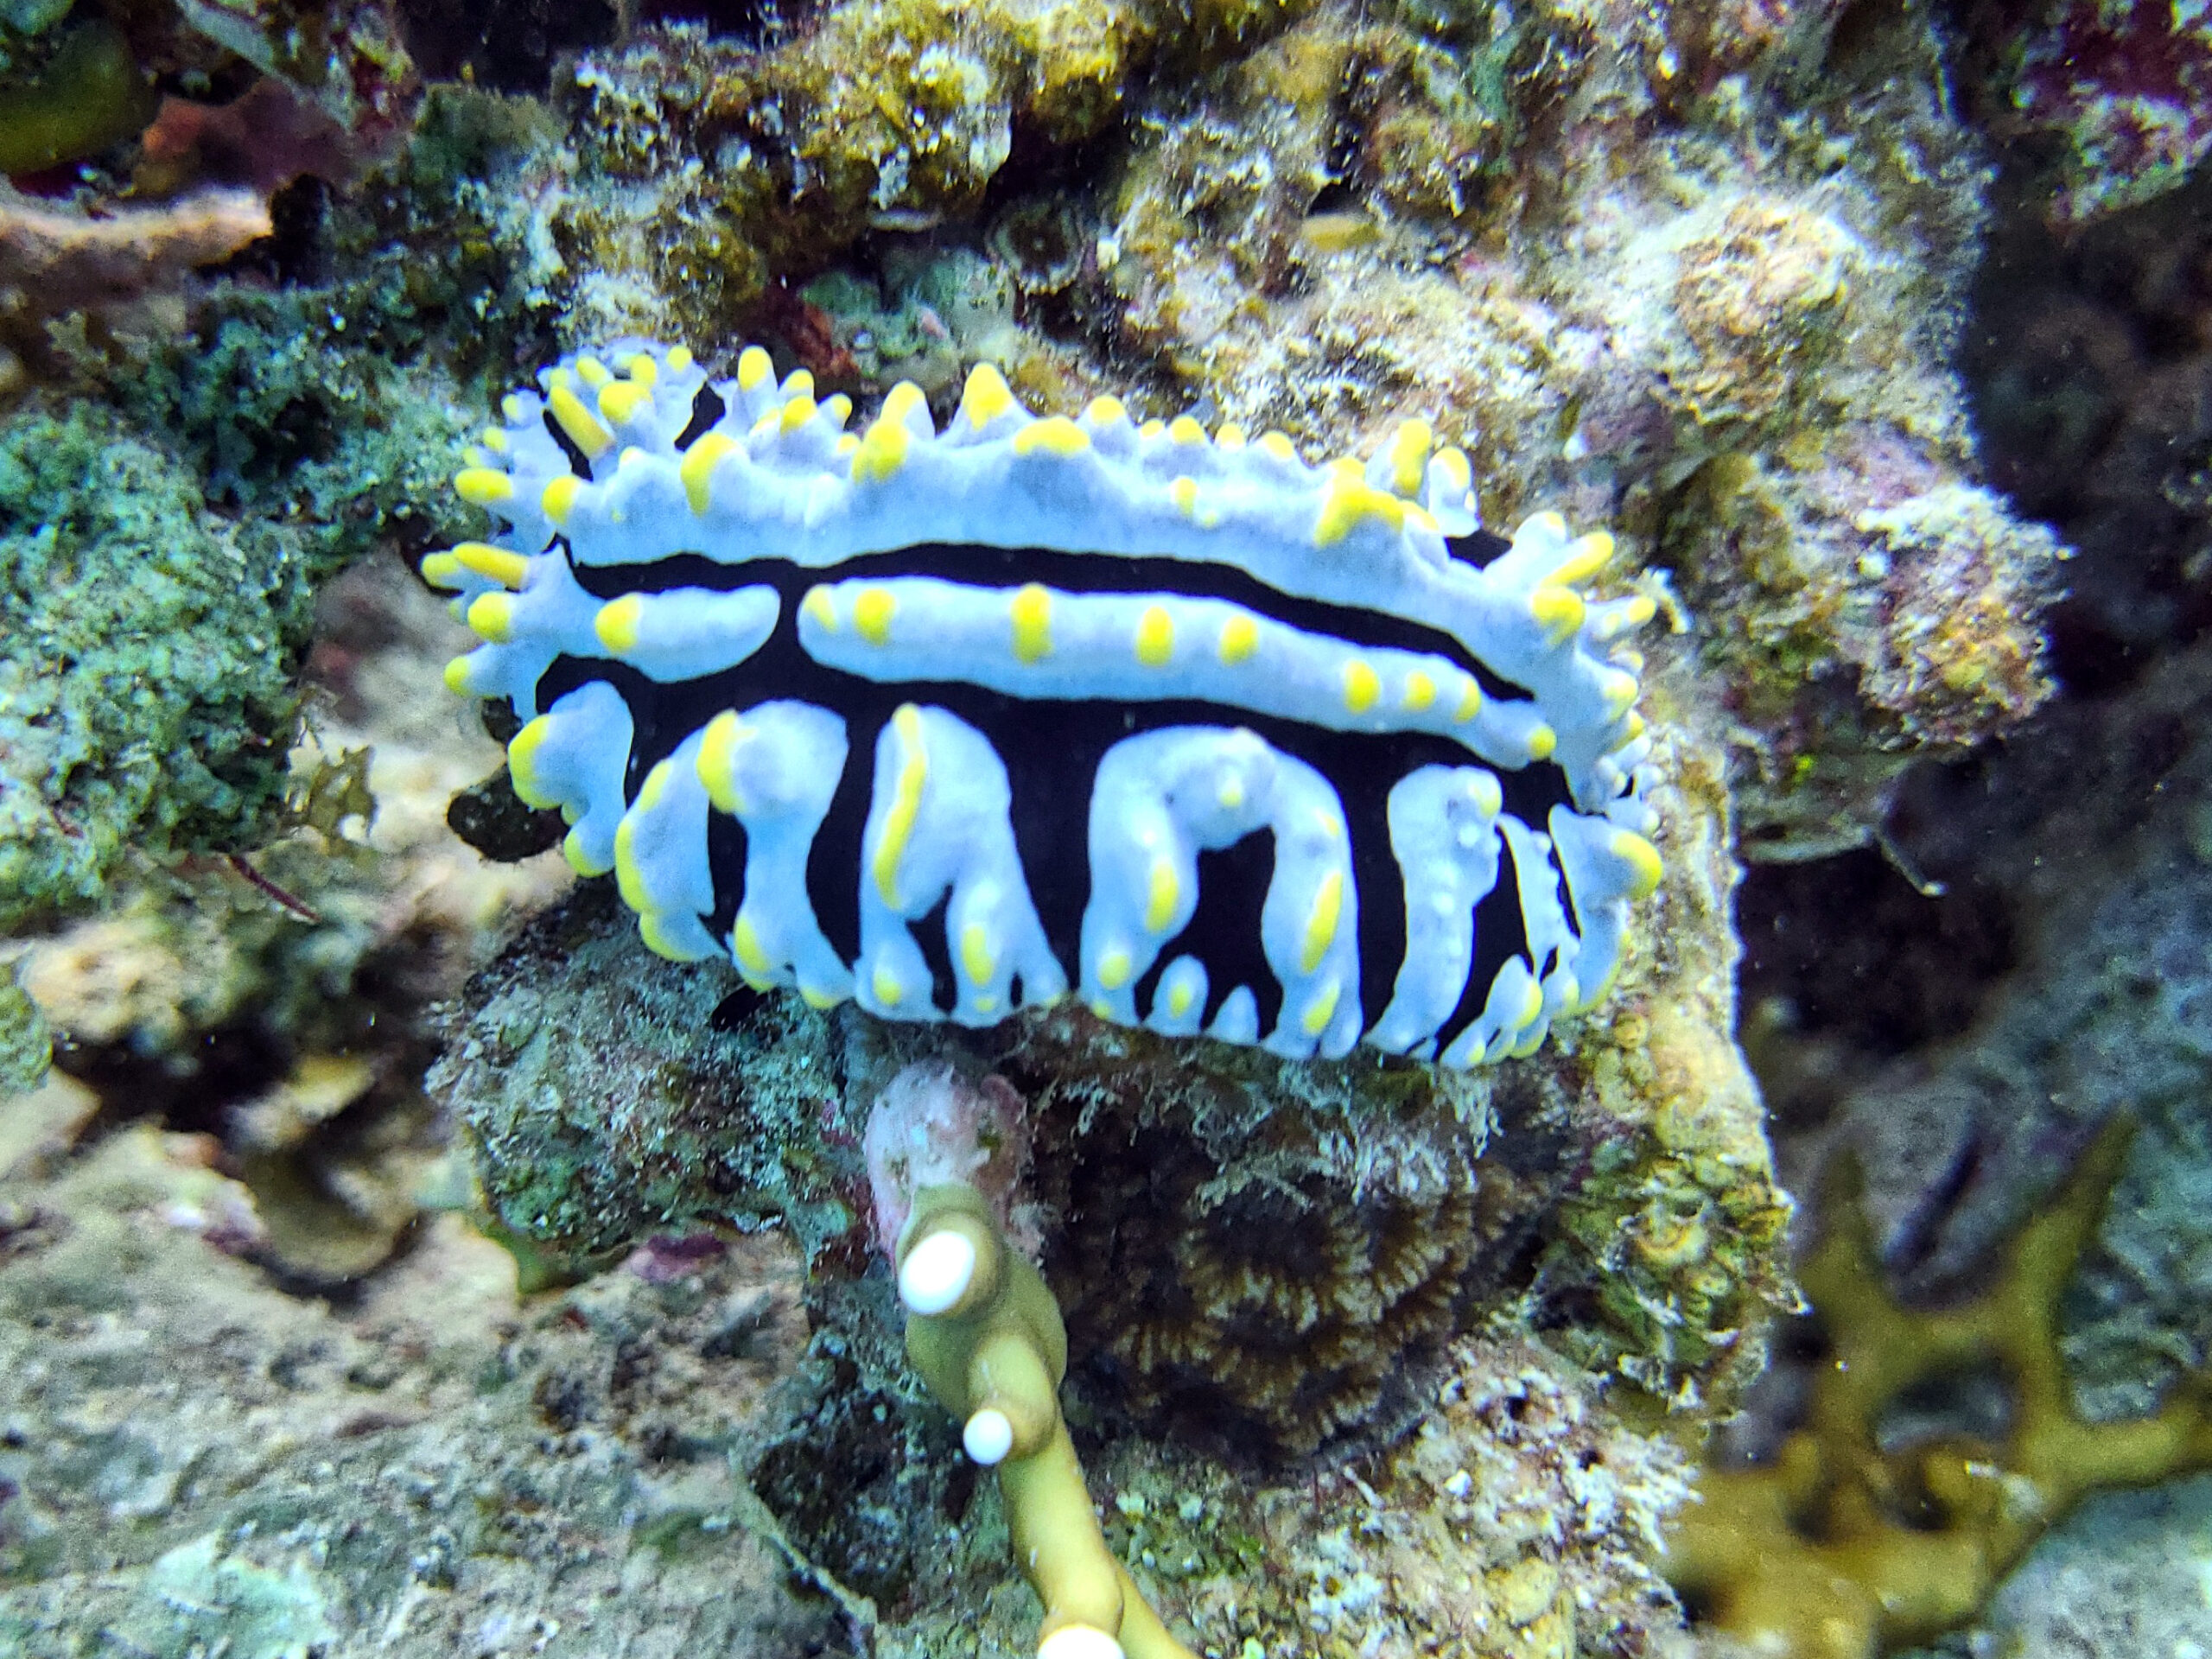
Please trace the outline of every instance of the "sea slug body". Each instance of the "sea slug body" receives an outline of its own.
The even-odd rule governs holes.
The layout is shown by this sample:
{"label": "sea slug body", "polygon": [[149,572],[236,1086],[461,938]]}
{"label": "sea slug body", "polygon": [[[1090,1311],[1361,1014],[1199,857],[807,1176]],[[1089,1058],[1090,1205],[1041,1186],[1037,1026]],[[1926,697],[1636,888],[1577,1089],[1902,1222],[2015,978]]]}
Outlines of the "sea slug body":
{"label": "sea slug body", "polygon": [[423,562],[484,643],[448,670],[456,693],[507,699],[524,724],[509,747],[517,793],[568,818],[567,857],[582,873],[613,871],[649,946],[677,960],[727,954],[748,982],[894,1018],[985,1026],[1074,990],[1100,1017],[1173,1035],[1206,1034],[1300,1059],[1371,1047],[1463,1066],[1534,1051],[1556,1017],[1590,1006],[1615,976],[1631,905],[1659,880],[1635,653],[1615,644],[1651,614],[1649,600],[1585,595],[1612,544],[1538,513],[1506,541],[1478,530],[1467,458],[1408,421],[1373,459],[1308,465],[1284,436],[1135,421],[1109,397],[1073,418],[1033,416],[985,365],[941,432],[915,386],[895,386],[863,429],[848,431],[851,404],[747,349],[731,380],[712,383],[688,350],[633,341],[562,361],[506,403],[456,484],[505,528]]}

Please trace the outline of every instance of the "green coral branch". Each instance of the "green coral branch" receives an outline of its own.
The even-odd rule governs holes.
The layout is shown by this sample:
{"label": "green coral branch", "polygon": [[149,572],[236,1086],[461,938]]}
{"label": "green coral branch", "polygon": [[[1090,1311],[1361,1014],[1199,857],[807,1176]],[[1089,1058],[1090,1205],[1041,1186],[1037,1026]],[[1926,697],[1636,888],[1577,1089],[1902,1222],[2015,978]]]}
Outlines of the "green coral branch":
{"label": "green coral branch", "polygon": [[1067,1338],[1057,1303],[1037,1268],[1001,1238],[983,1195],[965,1183],[946,1183],[918,1191],[897,1251],[900,1295],[909,1312],[906,1336],[908,1355],[935,1396],[964,1423],[963,1440],[971,1457],[998,1468],[1015,1559],[1045,1605],[1038,1651],[1042,1659],[1194,1659],[1166,1628],[1108,1548],[1058,1403],[1058,1389],[1067,1366]]}

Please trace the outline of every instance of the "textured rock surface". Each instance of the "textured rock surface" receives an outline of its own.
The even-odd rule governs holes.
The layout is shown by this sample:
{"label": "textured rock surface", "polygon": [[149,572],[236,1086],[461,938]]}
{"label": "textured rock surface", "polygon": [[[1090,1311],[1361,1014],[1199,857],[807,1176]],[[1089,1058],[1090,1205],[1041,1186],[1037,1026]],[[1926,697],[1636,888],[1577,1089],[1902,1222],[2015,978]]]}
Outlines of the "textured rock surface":
{"label": "textured rock surface", "polygon": [[120,893],[103,912],[8,946],[16,976],[44,1036],[60,1044],[60,1069],[97,1087],[125,1118],[162,1113],[175,1125],[216,1132],[264,1207],[270,1261],[303,1281],[331,1285],[354,1279],[399,1249],[421,1207],[416,1190],[438,1137],[418,1082],[435,1046],[422,1007],[456,986],[514,917],[566,885],[562,865],[491,866],[449,835],[443,817],[449,795],[498,758],[497,746],[461,727],[451,705],[426,686],[449,649],[455,626],[414,582],[389,567],[360,567],[324,590],[308,688],[315,734],[294,754],[283,812],[290,833],[251,855],[169,864],[142,855],[111,879]]}
{"label": "textured rock surface", "polygon": [[2048,198],[2042,213],[2055,225],[2072,229],[2179,188],[2212,147],[2212,25],[2200,8],[2059,0],[2023,6],[1974,5],[1961,10],[1968,94],[1986,102],[1991,127],[2017,142]]}
{"label": "textured rock surface", "polygon": [[[788,1216],[811,1256],[810,1294],[823,1325],[809,1373],[815,1393],[752,1477],[798,1545],[890,1618],[883,1639],[931,1649],[982,1600],[995,1642],[1019,1643],[1022,1618],[1003,1595],[995,1498],[957,1458],[953,1426],[922,1399],[897,1357],[888,1286],[870,1242],[857,1128],[874,1092],[911,1056],[944,1052],[998,1070],[1030,1095],[1044,1264],[1071,1321],[1074,1417],[1086,1465],[1129,1525],[1109,1541],[1144,1567],[1148,1594],[1210,1642],[1299,1643],[1381,1630],[1387,1651],[1453,1630],[1505,1653],[1550,1637],[1514,1633],[1573,1602],[1608,1641],[1657,1639],[1675,1618],[1649,1565],[1658,1519],[1680,1499],[1678,1452],[1628,1421],[1593,1376],[1518,1333],[1531,1313],[1584,1361],[1684,1405],[1735,1389],[1757,1361],[1751,1324],[1779,1288],[1766,1271],[1786,1209],[1766,1179],[1754,1103],[1720,1028],[1693,1014],[1717,983],[1698,934],[1633,967],[1611,1025],[1592,1021],[1560,1058],[1451,1084],[1417,1067],[1291,1065],[1244,1050],[1178,1047],[1063,1010],[965,1039],[759,1001],[724,970],[671,968],[643,952],[610,895],[593,890],[538,922],[474,985],[433,1085],[471,1128],[486,1194],[504,1226],[561,1261],[590,1257],[645,1230]],[[1495,1503],[1467,1499],[1468,1426],[1440,1408],[1473,1393],[1478,1415],[1531,1389],[1544,1401],[1546,1432],[1484,1454]],[[1317,1478],[1359,1494],[1370,1517],[1342,1530],[1309,1497]],[[1561,1544],[1539,1524],[1563,1480],[1585,1517]],[[1427,1516],[1442,1491],[1460,1523],[1438,1533]],[[1420,1537],[1433,1558],[1422,1574],[1401,1554]],[[1283,1591],[1282,1572],[1325,1587],[1303,1598]],[[951,1525],[962,1545],[949,1560],[930,1541]],[[1363,1449],[1362,1484],[1338,1471]]]}
{"label": "textured rock surface", "polygon": [[[1968,356],[1992,467],[2082,550],[2053,620],[2055,660],[2069,694],[1996,751],[1906,780],[1884,837],[1894,867],[1871,855],[1763,874],[1746,889],[1747,1041],[1777,1113],[1777,1154],[1794,1183],[1815,1190],[1850,1153],[1867,1168],[1890,1281],[1921,1311],[1957,1307],[1988,1286],[1993,1250],[2038,1214],[2101,1124],[2125,1116],[2138,1126],[2110,1206],[2057,1311],[2063,1387],[2074,1408],[2123,1436],[2152,1409],[2188,1410],[2204,1359],[2205,1023],[2205,712],[2212,695],[2202,645],[2204,503],[2192,486],[2204,440],[2202,231],[2194,184],[2146,208],[2113,215],[2063,247],[2042,226],[2047,202],[2024,193],[2011,202],[1980,282],[1983,321]],[[1947,1639],[1942,1652],[2190,1651],[2190,1615],[2164,1586],[2196,1546],[2187,1497],[2096,1499],[2029,1558],[1979,1624]],[[1925,1389],[1875,1425],[1888,1453],[1999,1431],[2012,1384],[1986,1373]],[[1799,1423],[1821,1363],[1815,1325],[1777,1337],[1781,1363],[1726,1440],[1732,1452],[1764,1459]],[[1902,1560],[1890,1588],[1904,1593],[1912,1571]]]}
{"label": "textured rock surface", "polygon": [[2212,1478],[2198,1477],[2139,1492],[2111,1494],[2091,1500],[2044,1541],[2006,1584],[1973,1631],[1961,1633],[1945,1651],[1996,1652],[2029,1659],[2069,1659],[2075,1655],[2133,1653],[2177,1659],[2212,1651],[2212,1608],[2203,1592],[2204,1575],[2212,1559]]}
{"label": "textured rock surface", "polygon": [[2139,1414],[2177,1366],[2202,1365],[2211,1349],[2203,1199],[2212,1176],[2205,1110],[2212,1092],[2208,938],[2212,936],[2212,763],[2198,734],[2212,690],[2212,670],[2201,650],[2173,658],[2124,695],[2054,712],[2011,752],[1967,778],[1930,778],[1905,798],[1908,845],[1923,870],[1999,887],[2023,922],[2018,967],[1996,988],[1972,1029],[1872,1074],[1843,1098],[1818,1135],[1788,1143],[1795,1180],[1806,1186],[1838,1147],[1849,1147],[1866,1165],[1879,1238],[1904,1283],[1924,1295],[1961,1285],[2057,1182],[2094,1130],[2116,1113],[2141,1125],[2112,1206],[2069,1306],[2069,1361],[2085,1406],[2100,1418]]}
{"label": "textured rock surface", "polygon": [[[327,1653],[808,1651],[839,1624],[835,1605],[791,1592],[776,1545],[734,1520],[728,1450],[745,1438],[803,1342],[793,1260],[772,1240],[642,1258],[570,1294],[518,1307],[510,1259],[448,1217],[427,1227],[412,1254],[344,1311],[283,1294],[244,1259],[258,1223],[251,1194],[209,1166],[213,1142],[139,1125],[43,1174],[35,1162],[0,1184],[7,1219],[0,1285],[5,1499],[0,1502],[0,1644],[29,1656],[76,1656],[96,1629],[149,1652]],[[6,1127],[67,1115],[68,1100],[31,1095],[8,1104]]]}
{"label": "textured rock surface", "polygon": [[[1476,456],[1484,512],[1503,523],[1543,505],[1623,531],[1630,562],[1673,574],[1741,737],[1746,844],[1790,857],[1860,841],[1909,756],[2002,731],[2048,696],[2035,618],[2055,588],[2056,542],[1979,487],[1951,353],[1985,213],[1986,162],[1945,100],[1941,41],[1916,12],[1891,31],[1838,28],[1838,9],[1554,8],[1517,20],[1445,9],[1333,5],[1227,12],[1197,32],[1198,61],[1155,53],[1149,11],[1108,10],[1084,59],[1055,10],[1008,37],[998,13],[832,8],[813,34],[762,52],[677,29],[589,56],[558,100],[577,124],[575,149],[525,156],[516,180],[533,217],[507,223],[583,340],[628,331],[685,335],[709,354],[762,333],[826,387],[862,393],[903,372],[949,390],[952,359],[988,357],[1042,410],[1114,389],[1141,414],[1197,412],[1339,451],[1421,414]],[[820,76],[859,30],[881,85]]]}

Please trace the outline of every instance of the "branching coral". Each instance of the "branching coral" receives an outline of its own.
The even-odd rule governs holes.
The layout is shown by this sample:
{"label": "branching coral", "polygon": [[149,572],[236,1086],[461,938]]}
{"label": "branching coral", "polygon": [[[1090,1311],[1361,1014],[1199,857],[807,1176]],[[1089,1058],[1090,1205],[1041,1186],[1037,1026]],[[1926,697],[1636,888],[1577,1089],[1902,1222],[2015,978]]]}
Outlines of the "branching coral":
{"label": "branching coral", "polygon": [[[871,1116],[867,1140],[880,1237],[896,1262],[908,1354],[934,1395],[963,1421],[963,1446],[977,1463],[998,1468],[1015,1558],[1045,1605],[1038,1650],[1041,1659],[1191,1659],[1107,1548],[1058,1399],[1067,1362],[1067,1338],[1057,1304],[1036,1267],[1008,1243],[1005,1230],[1011,1185],[1022,1160],[1019,1096],[995,1077],[978,1091],[943,1065],[912,1067],[894,1079]],[[994,1176],[992,1195],[973,1183]]]}
{"label": "branching coral", "polygon": [[[1827,1332],[1834,1357],[1814,1373],[1804,1426],[1788,1438],[1765,1468],[1709,1472],[1700,1503],[1676,1519],[1666,1568],[1680,1591],[1724,1631],[1804,1659],[1866,1659],[1897,1642],[1929,1639],[1967,1618],[2037,1537],[2086,1493],[2212,1465],[2212,1376],[2189,1376],[2152,1418],[2094,1424],[2079,1415],[2059,1353],[2059,1300],[2118,1177],[2131,1128],[2117,1122],[2094,1143],[2063,1191],[2010,1243],[1993,1283],[1963,1306],[1928,1312],[1902,1306],[1886,1288],[1871,1229],[1850,1179],[1825,1239],[1803,1266],[1802,1281]],[[2010,1391],[2004,1427],[1910,1440],[1885,1433],[1885,1420],[1937,1389],[1994,1370]]]}

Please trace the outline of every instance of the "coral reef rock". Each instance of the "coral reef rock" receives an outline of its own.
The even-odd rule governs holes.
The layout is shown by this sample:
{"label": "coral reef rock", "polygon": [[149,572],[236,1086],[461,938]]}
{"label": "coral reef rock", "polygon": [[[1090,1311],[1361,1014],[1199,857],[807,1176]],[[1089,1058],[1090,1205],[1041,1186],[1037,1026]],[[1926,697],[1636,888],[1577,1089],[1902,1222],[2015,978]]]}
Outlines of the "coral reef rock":
{"label": "coral reef rock", "polygon": [[[912,1063],[1003,1077],[1028,1104],[1025,1201],[1003,1219],[1067,1317],[1063,1412],[1113,1554],[1178,1637],[1222,1655],[1667,1653],[1688,1637],[1657,1561],[1693,1478],[1684,1447],[1740,1403],[1791,1288],[1760,1095],[1735,1044],[1736,864],[1866,845],[1913,761],[2013,732],[2053,691],[2042,630],[2065,550],[1982,476],[1955,359],[1994,175],[1963,110],[2064,66],[2048,51],[2094,9],[2054,4],[2010,57],[2002,22],[1840,4],[1461,6],[1422,0],[829,3],[680,9],[227,0],[86,16],[27,0],[0,19],[0,162],[55,197],[0,225],[18,268],[86,282],[76,299],[19,277],[0,450],[0,1064],[27,1081],[57,1043],[59,1075],[7,1103],[0,1215],[0,1646],[334,1651],[1024,1650],[1038,1629],[1001,1497],[901,1356],[893,1278],[870,1238],[867,1108]],[[1658,620],[1633,646],[1663,880],[1634,914],[1611,996],[1560,1020],[1542,1052],[1463,1077],[1371,1054],[1319,1064],[1116,1028],[1065,1002],[981,1033],[891,1027],[649,955],[606,883],[566,887],[492,741],[393,690],[435,689],[434,607],[406,568],[487,528],[445,482],[528,368],[624,338],[686,339],[717,378],[762,340],[778,381],[868,416],[906,378],[942,427],[977,372],[1064,426],[1111,389],[1129,418],[1280,432],[1300,454],[1370,455],[1409,429],[1465,454],[1481,524],[1606,525],[1618,550],[1592,597]],[[2152,881],[2082,886],[2094,963],[2017,919],[2018,998],[1973,1039],[2032,1080],[1999,1099],[1962,1059],[1910,1098],[1927,1144],[1886,1157],[1869,1094],[1847,1113],[1891,1265],[1946,1286],[2049,1190],[2122,1095],[2148,1109],[2063,1331],[2087,1423],[2202,1365],[2203,1298],[2147,1232],[2196,1202],[2183,944],[2199,939],[2183,779],[2142,813],[2200,702],[2151,702],[1991,798],[2066,798]],[[2042,101],[2036,120],[2072,124],[2081,216],[2140,195],[2193,151],[2186,124],[2130,156]],[[2195,570],[2172,524],[2158,569],[2183,597],[2141,626],[2185,632]],[[2171,1071],[2165,1093],[2100,1069],[2113,1032]],[[2158,463],[2177,523],[2199,522],[2193,450]],[[1973,1147],[1995,1126],[1987,1184],[1930,1179]],[[200,237],[194,191],[228,183],[239,212]],[[2140,443],[2094,484],[2116,501],[2150,463]],[[474,1194],[440,1142],[449,1122],[476,1161]],[[2020,431],[2050,413],[2041,382],[2019,387]],[[478,80],[418,89],[416,59]],[[2072,1037],[2021,1052],[2031,1014]]]}
{"label": "coral reef rock", "polygon": [[[1758,1323],[1786,1293],[1771,1270],[1788,1206],[1769,1179],[1756,1100],[1720,1020],[1730,945],[1719,908],[1730,872],[1717,841],[1682,841],[1655,905],[1710,921],[1633,941],[1621,988],[1552,1058],[1463,1076],[1372,1057],[1327,1065],[1109,1027],[1069,1002],[982,1033],[894,1025],[747,989],[726,965],[659,961],[621,924],[619,900],[599,882],[534,921],[463,995],[431,1085],[469,1130],[486,1199],[502,1233],[556,1272],[609,1260],[645,1232],[785,1221],[807,1252],[818,1332],[804,1400],[753,1468],[753,1482],[797,1548],[914,1641],[982,1605],[1020,1642],[1014,1611],[978,1586],[1004,1578],[995,1497],[963,1473],[954,1427],[919,1395],[900,1361],[861,1152],[868,1108],[905,1065],[923,1058],[1004,1077],[1028,1102],[1031,1213],[1046,1282],[1069,1314],[1069,1412],[1085,1466],[1113,1499],[1108,1542],[1173,1627],[1205,1643],[1300,1640],[1382,1618],[1390,1651],[1435,1630],[1491,1631],[1509,1652],[1522,1625],[1561,1630],[1585,1607],[1592,1641],[1665,1631],[1676,1615],[1650,1568],[1657,1518],[1680,1500],[1680,1454],[1624,1414],[1630,1396],[1694,1411],[1728,1400],[1758,1366]],[[1524,1383],[1453,1382],[1497,1366],[1525,1377],[1568,1439],[1590,1434],[1604,1450],[1568,1453],[1548,1434],[1484,1463],[1455,1439],[1456,1409],[1491,1414]],[[1466,1497],[1477,1478],[1541,1491],[1587,1476],[1587,1529],[1562,1550]],[[1434,1579],[1389,1566],[1382,1540],[1423,1537],[1434,1488],[1467,1503]],[[1338,1533],[1307,1499],[1316,1478],[1361,1493],[1372,1518]],[[1313,1564],[1313,1597],[1261,1591],[1260,1560]],[[1710,779],[1712,764],[1677,731],[1677,780]],[[1379,1614],[1369,1607],[1392,1572],[1410,1588]],[[964,1541],[950,1561],[930,1541],[951,1525]]]}
{"label": "coral reef rock", "polygon": [[2048,1533],[2006,1582],[1974,1629],[1952,1638],[2024,1659],[2059,1659],[2067,1655],[2133,1652],[2180,1656],[2212,1649],[2212,1611],[2202,1592],[2204,1563],[2212,1541],[2212,1477],[2196,1476],[2139,1491],[2104,1493],[2091,1498]]}
{"label": "coral reef rock", "polygon": [[[997,362],[1018,391],[1048,412],[1070,412],[1141,367],[1132,411],[1277,428],[1318,450],[1364,449],[1410,415],[1472,454],[1484,518],[1504,524],[1542,506],[1618,529],[1630,566],[1670,574],[1718,695],[1737,717],[1745,844],[1763,855],[1800,857],[1863,841],[1909,759],[2003,732],[2049,696],[2037,618],[2056,589],[2057,543],[1981,486],[1952,356],[1986,212],[1987,162],[1947,101],[1941,41],[1919,11],[1887,30],[1841,27],[1831,5],[1703,16],[1605,7],[1491,18],[1414,6],[1318,5],[1227,15],[1190,35],[1206,72],[1194,76],[1149,11],[1108,11],[1091,67],[1063,73],[1074,36],[1051,27],[1008,42],[990,8],[957,23],[925,8],[833,6],[801,41],[754,49],[673,29],[588,55],[567,99],[579,147],[523,166],[563,268],[549,276],[582,341],[681,331],[702,342],[764,331],[823,389],[860,393],[905,374],[944,397],[963,355]],[[869,70],[824,82],[818,67],[865,39]]]}
{"label": "coral reef rock", "polygon": [[1816,1184],[1824,1160],[1847,1147],[1865,1166],[1880,1247],[1908,1289],[1925,1296],[1955,1289],[2036,1205],[2101,1125],[2122,1116],[2139,1124],[2138,1136],[2065,1316],[2069,1364],[2086,1408],[2099,1420],[2141,1414],[2179,1372],[2212,1359],[2212,1330],[2202,1287],[2202,1196],[2212,1174],[2203,1117],[2212,1084],[2202,1039],[2208,987],[2202,947],[2212,918],[2205,827],[2212,800],[2212,756],[2198,736],[2212,692],[2212,662],[2201,648],[2173,657],[2119,696],[2054,710],[2027,739],[1969,772],[1918,779],[1901,801],[1897,835],[1917,864],[1937,878],[1996,891],[2017,920],[2018,966],[1991,988],[1976,1024],[1946,1042],[1875,1069],[1791,1143],[1788,1163],[1798,1185]]}
{"label": "coral reef rock", "polygon": [[2056,226],[2073,229],[2113,212],[2150,201],[2178,187],[2212,149],[2212,22],[2198,6],[2116,3],[2112,0],[2041,0],[2026,6],[1978,4],[1963,8],[1965,67],[1969,93],[1986,105],[1986,118],[1995,131],[2019,144],[2048,196],[2047,218]]}
{"label": "coral reef rock", "polygon": [[[50,1174],[21,1167],[0,1184],[5,1254],[0,1275],[0,1408],[13,1429],[0,1458],[0,1648],[38,1659],[80,1655],[89,1630],[139,1652],[281,1655],[479,1652],[804,1651],[836,1640],[836,1605],[791,1586],[784,1555],[728,1476],[728,1450],[747,1438],[804,1340],[792,1261],[776,1241],[674,1240],[577,1290],[518,1306],[512,1261],[450,1215],[434,1220],[408,1258],[346,1306],[284,1294],[238,1255],[256,1225],[252,1196],[211,1166],[213,1142],[139,1124],[109,1135]],[[12,1145],[37,1096],[0,1106],[0,1138]]]}

